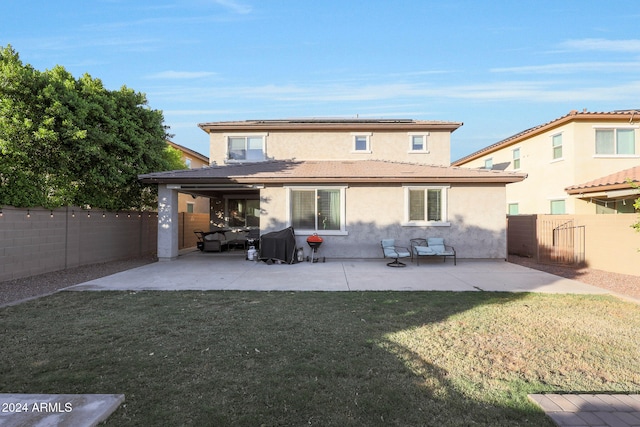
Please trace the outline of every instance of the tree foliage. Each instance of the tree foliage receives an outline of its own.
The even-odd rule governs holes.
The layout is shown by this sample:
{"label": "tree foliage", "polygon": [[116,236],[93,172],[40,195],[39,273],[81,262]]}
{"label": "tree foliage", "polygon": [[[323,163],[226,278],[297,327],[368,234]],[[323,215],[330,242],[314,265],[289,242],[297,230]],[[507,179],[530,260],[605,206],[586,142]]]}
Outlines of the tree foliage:
{"label": "tree foliage", "polygon": [[[638,199],[635,199],[634,205],[633,205],[636,211],[636,212],[640,212],[640,197],[636,198]],[[632,228],[633,228],[638,232],[640,232],[640,218],[636,223],[632,224]],[[634,188],[640,192],[640,185],[637,184],[629,180],[629,182],[633,188]]]}
{"label": "tree foliage", "polygon": [[49,208],[72,205],[112,209],[141,208],[152,205],[155,199],[154,191],[138,182],[137,174],[185,168],[184,162],[171,151],[166,141],[167,135],[161,111],[149,109],[146,96],[124,86],[116,91],[106,90],[101,81],[86,74],[77,79],[61,66],[41,72],[21,62],[18,54],[9,46],[0,48],[0,204],[21,207],[43,206]]}

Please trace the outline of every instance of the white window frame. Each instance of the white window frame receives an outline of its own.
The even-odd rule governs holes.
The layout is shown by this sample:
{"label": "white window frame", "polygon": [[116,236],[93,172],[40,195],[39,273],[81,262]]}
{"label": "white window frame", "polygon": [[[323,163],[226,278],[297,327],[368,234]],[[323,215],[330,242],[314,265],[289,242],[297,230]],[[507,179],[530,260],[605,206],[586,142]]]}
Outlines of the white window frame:
{"label": "white window frame", "polygon": [[[594,153],[593,158],[640,158],[640,154],[637,149],[637,133],[635,130],[640,128],[640,126],[634,125],[619,125],[613,126],[601,125],[593,126],[594,132]],[[598,130],[609,130],[613,131],[614,137],[614,153],[597,153],[597,147],[596,134]],[[632,154],[618,154],[618,130],[634,130],[634,153]]]}
{"label": "white window frame", "polygon": [[[519,147],[512,149],[512,154],[513,166],[514,170],[520,170],[521,168],[521,149],[522,148]],[[516,168],[516,159],[518,161],[518,165]],[[517,152],[518,156],[516,158],[516,154]]]}
{"label": "white window frame", "polygon": [[[551,146],[552,156],[551,162],[556,162],[564,160],[564,140],[562,132],[558,133],[556,133],[550,136],[551,140]],[[560,145],[559,145],[561,153],[560,157],[555,158],[554,156],[554,152],[557,147],[553,145],[554,143],[554,138],[559,136],[560,138]]]}
{"label": "white window frame", "polygon": [[184,161],[185,161],[185,164],[188,169],[192,169],[192,159],[187,157],[186,157]]}
{"label": "white window frame", "polygon": [[[519,202],[508,202],[507,205],[507,215],[519,215]],[[511,212],[511,207],[514,206],[516,207],[517,213],[513,214]]]}
{"label": "white window frame", "polygon": [[340,190],[340,230],[330,230],[318,229],[316,223],[316,229],[295,229],[296,235],[312,235],[313,233],[317,233],[321,235],[333,235],[335,236],[348,235],[346,228],[346,192],[347,186],[285,186],[286,194],[286,209],[287,215],[286,220],[288,226],[292,226],[293,222],[292,214],[291,197],[292,191]]}
{"label": "white window frame", "polygon": [[[409,132],[409,148],[408,153],[412,154],[413,153],[417,153],[422,154],[429,153],[428,142],[429,132]],[[413,148],[413,138],[420,135],[423,139],[423,148],[417,150]]]}
{"label": "white window frame", "polygon": [[[451,185],[403,185],[404,197],[403,219],[402,226],[422,226],[445,227],[451,226],[451,224],[448,220],[448,193]],[[409,198],[410,190],[422,190],[426,192],[429,190],[441,190],[441,221],[430,221],[426,220],[418,221],[411,221],[409,218],[409,213],[410,207]],[[428,203],[425,203],[425,218],[427,218],[428,210]],[[425,195],[425,201],[428,199]]]}
{"label": "white window frame", "polygon": [[[557,198],[550,198],[549,201],[549,214],[554,215],[562,215],[567,214],[567,202],[566,204],[567,198],[565,197],[559,197]],[[564,211],[563,213],[555,214],[552,212],[552,203],[554,202],[563,202],[564,204]]]}
{"label": "white window frame", "polygon": [[[267,160],[267,139],[268,133],[235,133],[231,134],[224,134],[225,145],[226,155],[226,163],[239,163],[256,162],[263,161]],[[245,150],[248,137],[249,139],[254,137],[262,137],[262,153],[263,155],[261,160],[234,159],[230,159],[230,151],[229,149],[230,139],[235,138],[245,138]]]}
{"label": "white window frame", "polygon": [[[491,157],[484,159],[484,166],[483,168],[488,170],[492,170],[493,168],[493,158]],[[489,164],[489,167],[486,166]]]}
{"label": "white window frame", "polygon": [[[352,148],[351,153],[364,154],[368,154],[372,153],[371,144],[371,140],[372,132],[351,132],[352,140]],[[357,150],[357,139],[360,137],[364,137],[366,141],[366,148],[363,150]]]}

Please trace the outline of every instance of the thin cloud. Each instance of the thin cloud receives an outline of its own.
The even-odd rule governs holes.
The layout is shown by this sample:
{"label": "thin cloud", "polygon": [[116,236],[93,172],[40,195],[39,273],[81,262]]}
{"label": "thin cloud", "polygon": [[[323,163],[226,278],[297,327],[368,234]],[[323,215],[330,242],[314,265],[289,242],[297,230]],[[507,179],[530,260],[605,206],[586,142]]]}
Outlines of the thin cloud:
{"label": "thin cloud", "polygon": [[176,80],[195,79],[208,77],[215,76],[217,73],[202,71],[198,72],[182,71],[177,71],[169,70],[149,75],[145,78],[152,79],[167,79]]}
{"label": "thin cloud", "polygon": [[636,72],[640,67],[640,62],[577,62],[575,63],[563,63],[540,65],[493,68],[489,72],[498,73],[508,73],[551,74],[566,74],[584,72],[602,71],[609,72],[624,72],[631,71]]}
{"label": "thin cloud", "polygon": [[478,102],[515,101],[539,102],[550,103],[572,101],[592,101],[633,100],[640,97],[640,80],[608,85],[596,86],[571,80],[538,81],[530,80],[513,80],[467,85],[432,85],[423,83],[383,84],[364,85],[352,84],[337,84],[299,85],[293,84],[281,85],[275,84],[252,86],[232,86],[180,88],[165,87],[156,91],[153,95],[160,98],[186,104],[197,102],[212,102],[232,99],[234,103],[246,103],[258,100],[274,105],[278,103],[331,103],[388,102],[406,104],[417,100],[421,102],[432,99],[443,100],[465,100]]}
{"label": "thin cloud", "polygon": [[594,38],[588,38],[584,39],[567,40],[559,45],[562,49],[586,51],[624,52],[640,53],[640,39],[613,40]]}
{"label": "thin cloud", "polygon": [[248,14],[252,12],[252,6],[244,4],[234,0],[213,0],[213,2],[232,11],[232,12],[240,14]]}

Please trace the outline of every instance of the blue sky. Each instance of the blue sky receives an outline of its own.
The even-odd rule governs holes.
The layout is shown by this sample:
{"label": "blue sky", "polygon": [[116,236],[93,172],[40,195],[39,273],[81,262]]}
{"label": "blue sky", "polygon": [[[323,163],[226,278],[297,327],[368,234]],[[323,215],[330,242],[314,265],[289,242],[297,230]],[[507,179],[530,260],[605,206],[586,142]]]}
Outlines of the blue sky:
{"label": "blue sky", "polygon": [[574,109],[594,111],[640,108],[640,9],[628,1],[564,0],[438,0],[370,0],[366,1],[330,0],[69,0],[4,0],[0,17],[0,46],[12,45],[23,61],[42,71],[60,64],[77,77],[85,73],[102,80],[107,89],[117,89],[124,85],[146,94],[151,108],[162,110],[175,142],[208,155],[208,137],[196,124],[212,121],[314,117],[406,118],[465,122],[452,136],[452,161],[532,126],[548,122]]}

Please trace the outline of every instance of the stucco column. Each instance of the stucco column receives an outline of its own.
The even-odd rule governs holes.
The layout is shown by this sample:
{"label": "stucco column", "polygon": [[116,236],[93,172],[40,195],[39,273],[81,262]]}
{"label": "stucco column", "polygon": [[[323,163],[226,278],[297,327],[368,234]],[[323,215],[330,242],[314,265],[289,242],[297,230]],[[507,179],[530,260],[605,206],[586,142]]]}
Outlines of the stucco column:
{"label": "stucco column", "polygon": [[158,229],[157,250],[159,261],[167,261],[177,258],[178,254],[179,225],[178,222],[178,191],[167,188],[167,185],[158,184]]}

